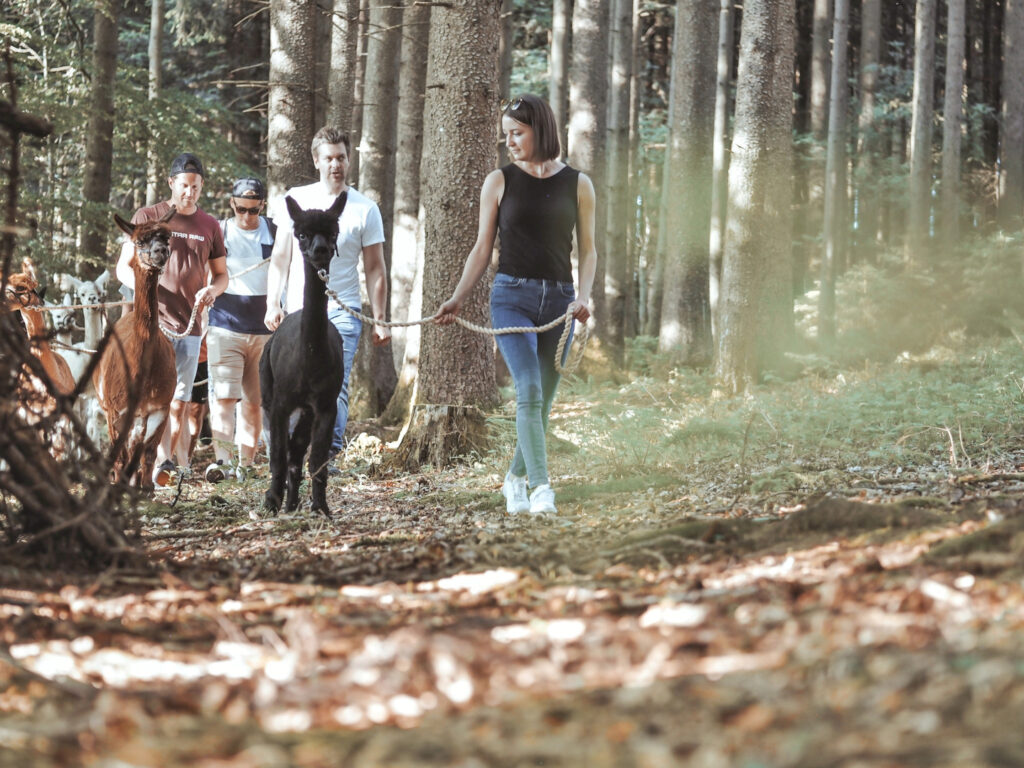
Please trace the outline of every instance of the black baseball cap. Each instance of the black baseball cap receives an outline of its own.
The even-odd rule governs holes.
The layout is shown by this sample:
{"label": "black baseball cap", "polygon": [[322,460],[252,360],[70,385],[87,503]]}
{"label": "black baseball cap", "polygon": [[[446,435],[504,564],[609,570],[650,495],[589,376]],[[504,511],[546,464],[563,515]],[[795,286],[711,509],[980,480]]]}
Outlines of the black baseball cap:
{"label": "black baseball cap", "polygon": [[237,179],[232,190],[232,197],[249,198],[264,200],[266,196],[264,184],[258,179],[251,177]]}
{"label": "black baseball cap", "polygon": [[172,177],[184,173],[195,173],[204,178],[204,171],[203,166],[199,158],[195,155],[191,153],[183,153],[175,157],[171,164],[169,175]]}

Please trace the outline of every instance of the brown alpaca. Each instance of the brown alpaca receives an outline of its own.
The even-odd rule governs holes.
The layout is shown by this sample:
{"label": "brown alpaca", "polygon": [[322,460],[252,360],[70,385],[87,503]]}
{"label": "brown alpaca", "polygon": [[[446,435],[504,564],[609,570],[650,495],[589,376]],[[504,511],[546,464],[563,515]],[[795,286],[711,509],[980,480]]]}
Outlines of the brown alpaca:
{"label": "brown alpaca", "polygon": [[133,226],[115,214],[114,219],[118,226],[129,235],[135,247],[131,262],[135,276],[135,296],[133,310],[118,320],[93,376],[93,383],[101,406],[106,414],[110,440],[115,449],[120,445],[113,463],[113,482],[127,482],[148,491],[153,489],[152,471],[157,448],[167,423],[176,380],[175,355],[171,344],[158,327],[157,284],[170,255],[169,244],[170,230],[166,222],[176,213],[173,206],[162,219]]}
{"label": "brown alpaca", "polygon": [[[21,273],[12,274],[0,281],[5,284],[4,308],[8,311],[20,311],[28,335],[30,352],[39,362],[45,374],[45,378],[39,378],[26,364],[18,389],[19,409],[27,424],[36,424],[51,416],[57,408],[55,395],[66,395],[74,390],[75,382],[67,362],[52,350],[48,341],[49,335],[43,315],[38,308],[43,305],[42,297],[37,293],[38,283],[34,266],[30,259],[24,258]],[[53,435],[44,436],[50,440],[52,454],[57,458],[61,458],[67,453],[67,425],[59,425]]]}

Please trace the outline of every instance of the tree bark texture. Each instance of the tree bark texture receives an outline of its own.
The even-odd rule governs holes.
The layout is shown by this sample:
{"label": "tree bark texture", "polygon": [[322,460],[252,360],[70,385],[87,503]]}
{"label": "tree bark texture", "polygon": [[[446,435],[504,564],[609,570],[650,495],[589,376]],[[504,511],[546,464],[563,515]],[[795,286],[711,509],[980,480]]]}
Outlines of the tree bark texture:
{"label": "tree bark texture", "polygon": [[729,174],[729,218],[724,254],[721,305],[721,334],[715,371],[723,389],[733,392],[744,391],[764,369],[778,361],[792,334],[792,302],[790,289],[792,152],[791,147],[794,0],[756,0],[744,4],[737,78],[736,113]]}
{"label": "tree bark texture", "polygon": [[830,97],[828,140],[826,158],[824,221],[824,250],[821,263],[819,294],[819,338],[828,344],[835,340],[836,333],[836,276],[844,263],[848,233],[846,224],[847,196],[846,192],[847,134],[846,118],[848,102],[847,77],[847,46],[849,23],[849,0],[835,0],[834,14],[831,80],[833,84]]}
{"label": "tree bark texture", "polygon": [[627,338],[635,337],[640,331],[645,306],[643,272],[640,267],[640,257],[645,245],[646,215],[642,179],[642,171],[645,161],[640,152],[640,126],[642,78],[641,69],[646,63],[641,63],[641,0],[633,0],[631,26],[631,63],[628,150],[627,154],[628,172],[628,197],[634,216],[628,223],[626,243],[627,266],[631,287],[625,298],[625,320],[624,333]]}
{"label": "tree bark texture", "polygon": [[272,0],[270,5],[271,21],[271,45],[268,134],[268,193],[271,198],[283,195],[287,188],[315,180],[309,145],[315,130],[313,120],[313,82],[315,59],[315,41],[314,26],[316,6],[314,0]]}
{"label": "tree bark texture", "polygon": [[668,191],[666,210],[667,243],[658,349],[691,366],[706,364],[711,358],[711,330],[709,296],[709,255],[714,117],[717,58],[719,0],[680,0],[677,4],[669,114],[670,136],[666,154],[669,158],[665,182]]}
{"label": "tree bark texture", "polygon": [[954,248],[960,235],[960,215],[961,132],[963,121],[963,96],[966,44],[966,21],[965,0],[948,0],[947,44],[943,120],[942,176],[941,189],[941,218],[942,240],[944,248]]}
{"label": "tree bark texture", "polygon": [[[477,235],[480,192],[485,176],[494,168],[496,156],[493,140],[493,116],[500,99],[497,89],[497,44],[499,37],[499,0],[455,0],[450,7],[437,6],[432,9],[424,118],[424,143],[421,170],[421,193],[424,212],[424,253],[423,296],[424,312],[431,313],[452,294]],[[417,403],[447,403],[488,407],[496,402],[493,359],[494,338],[455,326],[425,325],[422,331]],[[474,322],[489,326],[489,279],[484,278],[466,301],[461,316]]]}
{"label": "tree bark texture", "polygon": [[334,0],[333,14],[331,21],[331,55],[328,82],[328,103],[326,123],[347,132],[352,132],[353,113],[356,108],[354,101],[355,87],[357,72],[359,19],[359,0]]}
{"label": "tree bark texture", "polygon": [[937,0],[917,0],[915,16],[914,76],[910,155],[910,173],[907,254],[911,261],[924,258],[929,238],[930,210],[932,131],[934,92],[935,44]]}
{"label": "tree bark texture", "polygon": [[999,144],[999,178],[998,182],[999,204],[999,220],[1006,227],[1016,227],[1020,224],[1024,202],[1024,0],[1006,0],[1004,15],[1003,38],[1003,68],[1001,84],[1001,96]]}
{"label": "tree bark texture", "polygon": [[563,154],[567,153],[568,143],[568,131],[569,63],[571,58],[573,0],[553,0],[551,45],[549,59],[549,91],[550,103],[555,115]]}
{"label": "tree bark texture", "polygon": [[863,0],[861,8],[860,64],[859,79],[860,109],[858,120],[858,199],[860,203],[858,211],[858,243],[860,254],[871,259],[877,249],[879,229],[880,197],[877,178],[878,161],[882,151],[881,126],[876,116],[879,67],[881,63],[881,0]]}
{"label": "tree bark texture", "polygon": [[732,74],[733,34],[733,0],[720,0],[719,16],[714,123],[713,130],[711,198],[709,246],[709,302],[712,330],[713,346],[717,346],[718,332],[718,312],[725,231],[727,218],[728,180],[728,146],[730,91]]}
{"label": "tree bark texture", "polygon": [[314,132],[325,124],[331,98],[329,91],[331,72],[333,37],[331,24],[334,0],[315,0],[314,11],[315,49],[314,53],[315,63],[313,98],[313,118]]}
{"label": "tree bark texture", "polygon": [[631,202],[629,180],[630,100],[632,73],[632,40],[633,0],[612,0],[612,72],[609,96],[608,151],[608,172],[605,256],[607,263],[607,304],[613,349],[624,351],[627,297],[634,292],[628,260],[628,235],[635,219],[635,200]]}
{"label": "tree bark texture", "polygon": [[[366,76],[364,95],[362,135],[359,149],[361,157],[360,191],[378,204],[381,213],[384,233],[391,233],[393,225],[395,166],[398,108],[398,78],[401,49],[402,9],[390,0],[370,0]],[[357,387],[367,393],[369,410],[374,417],[382,414],[398,384],[392,347],[375,347],[370,342],[372,328],[366,326],[361,341],[364,354],[358,355],[354,373]],[[389,287],[392,261],[392,241],[388,236],[383,245]],[[390,291],[387,312],[390,319]]]}
{"label": "tree bark texture", "polygon": [[591,178],[597,196],[595,216],[595,234],[598,262],[593,290],[594,316],[598,334],[605,343],[612,343],[612,333],[605,292],[606,254],[605,246],[606,162],[607,95],[608,27],[607,23],[609,0],[576,0],[573,13],[572,50],[569,80],[568,156],[571,165],[586,173]]}
{"label": "tree bark texture", "polygon": [[[411,317],[409,304],[417,267],[417,236],[420,202],[420,168],[423,139],[423,108],[425,93],[430,6],[425,4],[411,4],[404,10],[399,85],[397,151],[395,171],[394,218],[392,241],[391,305],[393,320],[404,321]],[[419,327],[415,326],[409,328],[397,327],[392,330],[395,359],[403,361],[406,341],[414,333],[418,339]]]}
{"label": "tree bark texture", "polygon": [[[165,7],[165,0],[152,0],[148,54],[149,66],[148,97],[151,102],[157,99],[162,88],[162,47]],[[153,205],[159,201],[160,192],[163,187],[160,183],[161,179],[160,157],[151,135],[147,159],[146,204]]]}
{"label": "tree bark texture", "polygon": [[114,120],[114,90],[118,41],[116,20],[121,6],[115,0],[97,0],[94,6],[93,29],[92,84],[89,108],[89,117],[86,138],[82,196],[84,201],[81,239],[83,260],[96,264],[107,263],[106,235],[110,219],[108,209],[111,187]]}
{"label": "tree bark texture", "polygon": [[815,140],[823,143],[826,139],[828,114],[830,65],[829,60],[831,26],[831,0],[814,0],[813,9],[812,49],[811,63],[810,108],[811,129]]}

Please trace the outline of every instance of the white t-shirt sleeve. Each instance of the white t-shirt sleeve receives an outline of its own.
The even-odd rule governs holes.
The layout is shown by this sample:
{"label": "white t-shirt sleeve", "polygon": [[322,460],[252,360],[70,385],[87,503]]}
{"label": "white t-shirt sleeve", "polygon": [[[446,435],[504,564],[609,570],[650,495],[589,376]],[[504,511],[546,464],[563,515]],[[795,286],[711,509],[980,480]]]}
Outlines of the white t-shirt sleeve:
{"label": "white t-shirt sleeve", "polygon": [[[268,208],[268,218],[272,219],[280,231],[291,232],[293,224],[287,209],[285,202],[285,195],[282,195],[270,201]],[[293,190],[289,190],[286,194],[291,194]]]}
{"label": "white t-shirt sleeve", "polygon": [[367,212],[362,234],[362,247],[366,247],[375,244],[384,242],[385,238],[384,236],[382,218],[379,208],[376,204],[372,204],[369,208]]}

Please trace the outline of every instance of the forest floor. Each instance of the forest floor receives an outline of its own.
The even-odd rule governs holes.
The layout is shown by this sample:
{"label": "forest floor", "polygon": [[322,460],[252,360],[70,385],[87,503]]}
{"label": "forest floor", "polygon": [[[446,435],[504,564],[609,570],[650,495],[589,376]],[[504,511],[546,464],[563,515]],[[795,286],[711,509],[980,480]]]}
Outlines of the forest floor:
{"label": "forest floor", "polygon": [[255,519],[267,475],[212,486],[195,477],[140,510],[142,541],[159,568],[94,575],[31,574],[0,564],[0,766],[188,766],[192,768],[420,766],[857,767],[1024,766],[1024,351],[1011,341],[963,344],[852,371],[817,365],[793,381],[770,381],[745,398],[716,398],[705,375],[646,367],[630,377],[565,381],[551,423],[551,468],[560,510],[556,517],[506,516],[499,488],[514,426],[510,407],[493,416],[494,450],[451,469],[405,474],[382,470],[380,441],[359,437],[329,487],[330,520],[299,513]]}

